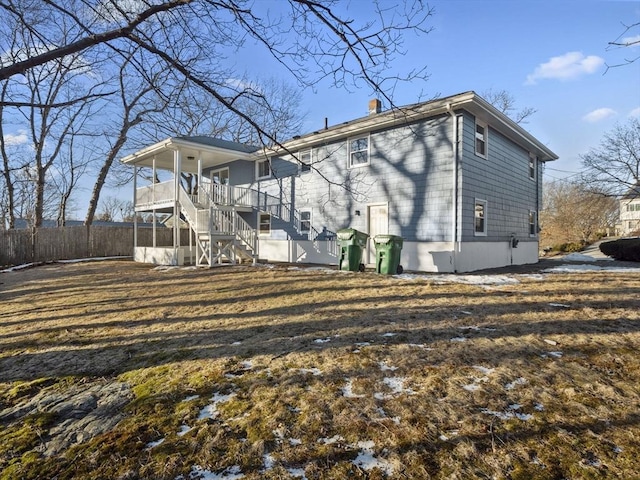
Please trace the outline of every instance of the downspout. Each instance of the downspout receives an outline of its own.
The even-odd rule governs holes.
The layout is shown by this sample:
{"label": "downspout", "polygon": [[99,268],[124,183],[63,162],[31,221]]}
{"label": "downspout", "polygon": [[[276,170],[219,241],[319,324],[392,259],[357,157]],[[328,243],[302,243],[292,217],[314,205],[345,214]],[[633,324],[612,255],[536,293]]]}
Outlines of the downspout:
{"label": "downspout", "polygon": [[453,191],[452,222],[452,230],[453,248],[452,257],[454,274],[457,271],[457,264],[458,236],[458,193],[459,188],[458,181],[459,155],[459,137],[458,120],[456,115],[451,108],[451,103],[447,103],[446,109],[452,120],[452,145],[453,167],[452,183]]}
{"label": "downspout", "polygon": [[135,253],[137,248],[138,242],[138,231],[137,212],[135,208],[137,204],[137,184],[138,168],[136,164],[134,164],[133,189],[133,207],[134,205],[133,214],[134,212],[133,219],[133,237],[134,249],[133,255],[135,261]]}

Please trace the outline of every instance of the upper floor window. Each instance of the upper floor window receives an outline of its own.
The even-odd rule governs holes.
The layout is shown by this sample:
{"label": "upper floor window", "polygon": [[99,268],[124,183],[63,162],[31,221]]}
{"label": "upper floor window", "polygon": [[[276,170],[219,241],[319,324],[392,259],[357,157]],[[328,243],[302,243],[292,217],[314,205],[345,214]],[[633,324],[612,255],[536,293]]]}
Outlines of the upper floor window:
{"label": "upper floor window", "polygon": [[475,144],[475,151],[476,155],[480,156],[486,159],[487,157],[487,137],[488,129],[487,124],[476,119]]}
{"label": "upper floor window", "polygon": [[474,235],[479,236],[486,236],[487,234],[486,212],[487,202],[484,200],[480,200],[476,199],[475,203],[474,212]]}
{"label": "upper floor window", "polygon": [[534,179],[536,178],[537,158],[536,156],[530,153],[529,156],[529,178]]}
{"label": "upper floor window", "polygon": [[300,166],[299,169],[300,173],[306,173],[311,171],[311,160],[312,162],[311,150],[304,150],[299,153],[298,158],[300,162]]}
{"label": "upper floor window", "polygon": [[257,162],[257,166],[256,179],[265,179],[271,177],[271,168],[269,159],[264,159],[266,160],[261,160]]}
{"label": "upper floor window", "polygon": [[348,144],[349,146],[349,167],[361,166],[369,164],[369,136],[349,140]]}

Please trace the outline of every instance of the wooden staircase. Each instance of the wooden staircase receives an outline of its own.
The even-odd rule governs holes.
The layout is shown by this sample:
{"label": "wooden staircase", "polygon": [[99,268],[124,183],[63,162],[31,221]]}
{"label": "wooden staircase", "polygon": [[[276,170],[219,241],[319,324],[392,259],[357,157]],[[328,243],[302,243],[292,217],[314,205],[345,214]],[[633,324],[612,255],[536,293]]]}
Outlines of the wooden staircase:
{"label": "wooden staircase", "polygon": [[245,260],[250,260],[254,265],[257,261],[257,237],[256,232],[238,213],[233,205],[220,205],[214,202],[205,194],[196,199],[181,188],[179,194],[180,212],[187,222],[194,233],[196,241],[196,266],[211,266],[228,262],[233,264],[240,263]]}

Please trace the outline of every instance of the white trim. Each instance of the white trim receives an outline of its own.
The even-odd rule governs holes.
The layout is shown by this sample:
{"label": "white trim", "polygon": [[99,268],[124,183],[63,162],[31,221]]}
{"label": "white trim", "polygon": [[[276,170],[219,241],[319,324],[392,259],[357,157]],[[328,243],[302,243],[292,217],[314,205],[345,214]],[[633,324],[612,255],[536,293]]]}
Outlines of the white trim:
{"label": "white trim", "polygon": [[[487,200],[477,198],[474,200],[473,223],[474,236],[487,236],[488,228],[487,216],[488,204]],[[482,217],[483,219],[483,231],[479,232],[476,228],[476,207],[481,204],[483,207]]]}
{"label": "white trim", "polygon": [[[217,169],[211,170],[210,175],[210,179],[211,183],[214,183],[213,179],[214,179],[215,174],[218,173],[218,174],[224,171],[227,171],[227,178],[226,176],[228,183],[226,184],[230,184],[230,168],[228,167],[225,167]],[[217,178],[220,178],[219,174]]]}
{"label": "white trim", "polygon": [[[359,136],[351,137],[347,139],[347,165],[349,169],[355,168],[359,168],[364,167],[370,165],[371,161],[371,145],[370,134],[369,133]],[[362,163],[354,164],[352,162],[352,154],[357,153],[364,152],[364,149],[360,150],[352,151],[352,143],[362,139],[366,139],[367,143],[366,152],[367,157],[367,161]]]}

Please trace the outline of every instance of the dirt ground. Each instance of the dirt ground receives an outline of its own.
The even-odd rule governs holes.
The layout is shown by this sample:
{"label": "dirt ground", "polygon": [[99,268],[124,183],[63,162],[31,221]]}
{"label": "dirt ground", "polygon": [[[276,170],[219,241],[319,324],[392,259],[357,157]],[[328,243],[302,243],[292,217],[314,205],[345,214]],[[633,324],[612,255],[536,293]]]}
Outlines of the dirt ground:
{"label": "dirt ground", "polygon": [[[124,261],[55,264],[0,274],[0,479],[27,478],[303,478],[332,479],[355,478],[633,478],[640,469],[640,354],[640,271],[608,270],[550,274],[547,269],[570,262],[545,259],[535,266],[510,267],[461,276],[437,275],[386,277],[371,272],[347,273],[308,266],[244,266],[207,269],[160,268]],[[635,267],[639,265],[600,260],[590,265]]]}

